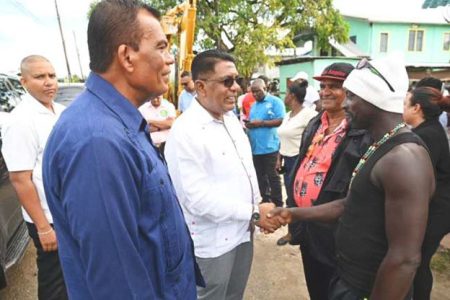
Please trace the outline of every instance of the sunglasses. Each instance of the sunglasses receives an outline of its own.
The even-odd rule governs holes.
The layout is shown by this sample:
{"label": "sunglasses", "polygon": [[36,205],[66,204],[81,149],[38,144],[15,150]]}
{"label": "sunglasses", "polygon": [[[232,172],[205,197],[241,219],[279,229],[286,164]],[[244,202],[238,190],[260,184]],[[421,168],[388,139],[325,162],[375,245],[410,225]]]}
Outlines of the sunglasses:
{"label": "sunglasses", "polygon": [[371,64],[370,63],[366,58],[363,58],[361,61],[360,60],[356,66],[356,69],[361,69],[368,68],[372,73],[380,78],[388,85],[389,89],[393,92],[395,92],[394,88],[392,86],[384,76]]}
{"label": "sunglasses", "polygon": [[244,77],[236,76],[238,77],[229,76],[222,79],[199,79],[205,81],[210,81],[222,83],[225,87],[230,88],[234,85],[235,81],[238,85],[243,78]]}

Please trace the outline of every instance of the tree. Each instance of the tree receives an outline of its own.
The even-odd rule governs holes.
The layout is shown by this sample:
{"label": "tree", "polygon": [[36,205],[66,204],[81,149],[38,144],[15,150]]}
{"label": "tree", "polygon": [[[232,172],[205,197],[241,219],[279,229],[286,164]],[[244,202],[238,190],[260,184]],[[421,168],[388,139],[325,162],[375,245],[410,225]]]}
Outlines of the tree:
{"label": "tree", "polygon": [[[348,26],[339,13],[332,5],[332,0],[251,0],[247,1],[237,0],[198,0],[197,5],[197,45],[202,49],[218,48],[231,53],[235,56],[238,69],[243,76],[248,77],[253,73],[256,67],[267,63],[272,64],[277,58],[266,55],[266,50],[272,48],[280,50],[293,46],[292,37],[302,31],[314,31],[318,47],[325,49],[329,47],[329,37],[339,42],[345,42],[348,38]],[[168,0],[146,0],[149,4],[163,12],[184,1]]]}

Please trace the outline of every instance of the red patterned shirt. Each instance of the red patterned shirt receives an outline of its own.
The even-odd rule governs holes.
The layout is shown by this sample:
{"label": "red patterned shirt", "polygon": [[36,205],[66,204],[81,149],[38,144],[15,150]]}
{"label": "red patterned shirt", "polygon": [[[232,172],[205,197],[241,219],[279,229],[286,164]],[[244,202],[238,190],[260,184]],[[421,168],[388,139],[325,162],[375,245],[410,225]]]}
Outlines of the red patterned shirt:
{"label": "red patterned shirt", "polygon": [[321,118],[321,124],[317,130],[305,156],[296,174],[294,182],[294,199],[298,207],[310,207],[317,198],[332,161],[332,157],[337,147],[345,136],[348,123],[346,119],[344,118],[337,128],[330,134],[325,137],[325,133],[329,125],[327,112],[324,112]]}

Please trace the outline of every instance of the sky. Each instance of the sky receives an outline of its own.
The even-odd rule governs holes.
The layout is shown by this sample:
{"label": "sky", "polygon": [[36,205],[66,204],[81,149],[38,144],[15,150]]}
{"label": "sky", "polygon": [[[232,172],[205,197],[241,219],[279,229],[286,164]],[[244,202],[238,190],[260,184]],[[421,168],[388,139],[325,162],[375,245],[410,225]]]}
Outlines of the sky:
{"label": "sky", "polygon": [[[0,73],[12,73],[17,72],[22,58],[28,55],[37,54],[45,56],[53,63],[58,77],[67,77],[67,71],[59,28],[56,15],[55,0],[0,0]],[[71,73],[81,77],[81,73],[76,48],[78,47],[83,75],[87,76],[89,72],[89,59],[87,45],[87,11],[92,0],[57,0]],[[442,15],[441,11],[433,10],[421,10],[421,6],[424,0],[334,0],[335,5],[342,13],[386,17],[390,17],[391,15],[408,17],[413,20],[427,15],[434,19],[439,19]]]}

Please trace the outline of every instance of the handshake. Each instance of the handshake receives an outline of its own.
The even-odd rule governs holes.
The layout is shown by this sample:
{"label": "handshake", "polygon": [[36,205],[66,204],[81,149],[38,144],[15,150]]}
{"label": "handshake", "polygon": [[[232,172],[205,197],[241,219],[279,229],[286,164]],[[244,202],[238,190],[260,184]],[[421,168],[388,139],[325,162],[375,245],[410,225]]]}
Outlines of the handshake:
{"label": "handshake", "polygon": [[279,228],[291,222],[292,220],[292,216],[290,210],[287,208],[275,207],[274,203],[260,203],[259,208],[260,219],[254,224],[260,228],[260,230],[266,234],[275,232]]}

